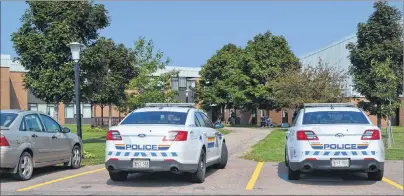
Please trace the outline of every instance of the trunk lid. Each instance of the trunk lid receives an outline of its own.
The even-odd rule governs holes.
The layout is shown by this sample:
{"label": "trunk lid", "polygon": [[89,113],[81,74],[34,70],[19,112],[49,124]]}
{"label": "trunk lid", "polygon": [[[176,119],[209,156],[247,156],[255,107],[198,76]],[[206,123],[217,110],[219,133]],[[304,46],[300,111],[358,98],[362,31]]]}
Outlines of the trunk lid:
{"label": "trunk lid", "polygon": [[311,130],[315,133],[319,140],[309,140],[310,145],[315,149],[322,150],[338,150],[342,149],[347,150],[366,149],[370,144],[373,140],[363,140],[361,139],[363,135],[366,130],[378,130],[377,127],[370,125],[332,125],[326,124],[328,125],[312,125],[304,127],[304,130]]}
{"label": "trunk lid", "polygon": [[122,138],[122,141],[114,141],[115,144],[118,150],[119,145],[125,148],[122,149],[127,149],[129,148],[135,150],[168,150],[173,141],[163,141],[163,138],[168,135],[170,131],[186,130],[184,125],[175,125],[163,124],[161,125],[119,125],[115,130],[119,131]]}

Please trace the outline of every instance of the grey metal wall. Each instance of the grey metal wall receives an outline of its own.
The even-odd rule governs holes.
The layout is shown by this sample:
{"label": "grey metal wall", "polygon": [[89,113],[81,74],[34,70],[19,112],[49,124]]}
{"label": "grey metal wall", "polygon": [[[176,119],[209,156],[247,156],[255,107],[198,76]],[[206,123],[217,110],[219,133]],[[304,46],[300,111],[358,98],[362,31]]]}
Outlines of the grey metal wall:
{"label": "grey metal wall", "polygon": [[353,86],[352,77],[347,73],[351,64],[349,58],[349,52],[346,48],[347,44],[351,42],[356,43],[357,39],[356,35],[351,35],[339,41],[333,43],[325,47],[318,50],[302,56],[300,59],[303,65],[303,67],[314,66],[318,65],[320,59],[325,63],[329,65],[329,66],[333,66],[337,68],[346,72],[347,76],[346,81],[346,85],[344,89],[344,93],[346,97],[355,97],[353,96],[362,97],[359,93],[354,90]]}

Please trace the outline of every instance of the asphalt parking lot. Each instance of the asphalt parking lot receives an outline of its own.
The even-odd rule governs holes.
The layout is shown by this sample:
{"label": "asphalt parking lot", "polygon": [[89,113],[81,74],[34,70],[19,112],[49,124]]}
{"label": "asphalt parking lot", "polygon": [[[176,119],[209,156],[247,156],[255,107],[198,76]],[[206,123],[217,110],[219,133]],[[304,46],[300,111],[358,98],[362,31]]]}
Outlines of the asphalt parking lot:
{"label": "asphalt parking lot", "polygon": [[222,170],[208,169],[206,179],[203,184],[191,184],[185,176],[166,173],[142,174],[133,174],[124,182],[114,182],[110,180],[108,174],[103,165],[88,166],[75,170],[66,170],[60,167],[43,168],[35,171],[32,180],[21,182],[14,181],[9,175],[0,176],[1,186],[1,195],[85,195],[93,195],[97,194],[110,195],[171,195],[210,194],[259,195],[278,194],[343,195],[403,195],[403,161],[387,161],[385,167],[385,180],[378,182],[368,181],[364,174],[326,173],[316,173],[302,176],[300,181],[288,181],[286,177],[287,171],[284,163],[258,163],[246,160],[238,158],[254,144],[265,137],[271,131],[263,129],[236,128],[231,134],[226,135],[230,155],[227,167]]}

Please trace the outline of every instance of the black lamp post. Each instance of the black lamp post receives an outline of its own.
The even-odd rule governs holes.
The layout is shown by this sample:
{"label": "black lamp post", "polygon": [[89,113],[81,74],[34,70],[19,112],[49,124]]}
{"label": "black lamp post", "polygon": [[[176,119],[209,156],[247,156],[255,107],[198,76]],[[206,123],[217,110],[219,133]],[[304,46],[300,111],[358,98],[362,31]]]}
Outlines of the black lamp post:
{"label": "black lamp post", "polygon": [[74,62],[74,66],[75,84],[75,93],[76,111],[76,115],[77,131],[77,135],[81,138],[82,138],[81,121],[81,113],[80,96],[80,92],[79,73],[80,71],[78,62],[80,58],[80,53],[84,46],[84,45],[77,42],[74,42],[69,44],[66,46],[70,47],[72,55],[72,58]]}

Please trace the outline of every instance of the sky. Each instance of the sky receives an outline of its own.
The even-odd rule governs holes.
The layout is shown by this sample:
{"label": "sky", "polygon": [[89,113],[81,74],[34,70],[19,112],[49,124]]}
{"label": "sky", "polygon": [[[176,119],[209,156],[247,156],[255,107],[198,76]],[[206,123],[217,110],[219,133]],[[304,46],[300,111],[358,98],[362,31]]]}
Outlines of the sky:
{"label": "sky", "polygon": [[[242,1],[204,1],[174,1],[170,2],[154,1],[147,2],[133,1],[95,1],[104,4],[111,19],[111,25],[100,31],[100,35],[111,38],[118,43],[122,43],[129,47],[133,47],[135,41],[141,36],[154,40],[156,50],[158,49],[171,59],[171,66],[185,66],[198,67],[202,65],[219,49],[226,44],[231,43],[244,47],[248,41],[253,39],[255,35],[269,31],[276,35],[283,35],[287,40],[292,50],[296,56],[300,57],[356,33],[358,23],[366,21],[373,11],[373,1]],[[13,58],[17,55],[13,48],[10,35],[21,26],[20,19],[28,5],[24,2],[1,1],[1,54],[10,54]],[[390,4],[396,6],[402,11],[402,3],[398,1],[391,1]]]}

